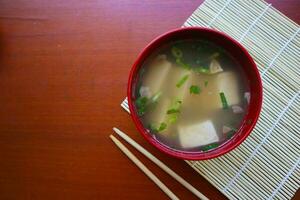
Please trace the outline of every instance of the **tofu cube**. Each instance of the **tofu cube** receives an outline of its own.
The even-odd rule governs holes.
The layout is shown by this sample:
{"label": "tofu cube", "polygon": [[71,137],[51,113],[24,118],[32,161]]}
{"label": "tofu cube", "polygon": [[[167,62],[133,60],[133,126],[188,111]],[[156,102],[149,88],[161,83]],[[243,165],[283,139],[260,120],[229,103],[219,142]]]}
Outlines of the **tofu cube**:
{"label": "tofu cube", "polygon": [[165,56],[161,55],[162,56],[158,56],[149,66],[146,66],[147,72],[145,75],[143,85],[149,88],[151,94],[154,94],[160,91],[162,88],[166,80],[170,70],[172,66],[171,62],[168,61]]}
{"label": "tofu cube", "polygon": [[219,62],[215,59],[213,59],[210,64],[209,69],[210,69],[210,73],[214,74],[220,72],[224,71],[223,70]]}
{"label": "tofu cube", "polygon": [[[238,78],[236,74],[232,72],[224,72],[218,74],[215,81],[216,81],[217,85],[218,92],[224,92],[227,102],[229,106],[239,104],[240,102],[239,91],[239,87]],[[217,101],[219,102],[219,108],[222,108],[222,104],[221,101]]]}
{"label": "tofu cube", "polygon": [[[183,103],[193,107],[197,112],[208,113],[212,111],[219,110],[223,108],[222,102],[220,97],[220,93],[223,92],[227,101],[229,107],[235,105],[239,105],[241,102],[241,96],[239,93],[240,88],[238,78],[236,74],[232,72],[222,72],[212,75],[198,75],[191,80],[193,84],[201,86],[201,90],[200,94],[196,95],[192,95],[192,98],[186,98],[186,101]],[[208,85],[203,87],[204,81],[208,81]]]}
{"label": "tofu cube", "polygon": [[165,98],[161,98],[158,102],[156,106],[155,104],[154,107],[149,109],[155,109],[155,111],[153,112],[149,112],[149,114],[145,116],[147,121],[153,124],[159,124],[166,121],[167,115],[167,111],[171,103],[170,99],[163,97]]}
{"label": "tofu cube", "polygon": [[201,146],[216,142],[220,141],[219,140],[217,133],[213,124],[213,123],[209,120],[199,123],[187,126],[178,126],[179,139],[180,143],[183,148],[192,148]]}

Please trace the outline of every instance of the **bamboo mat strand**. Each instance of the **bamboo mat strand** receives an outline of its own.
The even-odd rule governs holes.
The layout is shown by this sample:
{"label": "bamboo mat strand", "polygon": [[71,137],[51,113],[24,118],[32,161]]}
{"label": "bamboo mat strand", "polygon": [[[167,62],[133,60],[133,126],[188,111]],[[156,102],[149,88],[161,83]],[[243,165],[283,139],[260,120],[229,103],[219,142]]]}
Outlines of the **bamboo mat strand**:
{"label": "bamboo mat strand", "polygon": [[[206,0],[190,17],[182,27],[196,26],[213,28],[226,33],[238,41],[247,49],[254,59],[259,69],[263,82],[264,96],[261,114],[257,124],[250,136],[236,149],[219,158],[203,161],[186,161],[189,165],[230,199],[291,199],[300,186],[300,113],[300,44],[300,29],[298,25],[269,4],[261,0]],[[120,105],[129,113],[127,98]]]}

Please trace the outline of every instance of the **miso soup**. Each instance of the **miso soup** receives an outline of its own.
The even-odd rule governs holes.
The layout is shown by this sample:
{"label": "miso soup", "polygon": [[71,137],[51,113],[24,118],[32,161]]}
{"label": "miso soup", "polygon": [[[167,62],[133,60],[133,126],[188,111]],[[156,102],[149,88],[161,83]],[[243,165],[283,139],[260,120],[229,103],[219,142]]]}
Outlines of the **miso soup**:
{"label": "miso soup", "polygon": [[241,67],[230,54],[220,47],[213,43],[200,40],[183,40],[169,43],[161,47],[151,54],[144,62],[139,71],[138,81],[135,90],[136,97],[134,101],[136,110],[144,126],[155,139],[168,147],[178,151],[192,152],[207,151],[217,148],[232,138],[240,127],[244,117],[247,112],[250,95],[247,81],[244,77]]}

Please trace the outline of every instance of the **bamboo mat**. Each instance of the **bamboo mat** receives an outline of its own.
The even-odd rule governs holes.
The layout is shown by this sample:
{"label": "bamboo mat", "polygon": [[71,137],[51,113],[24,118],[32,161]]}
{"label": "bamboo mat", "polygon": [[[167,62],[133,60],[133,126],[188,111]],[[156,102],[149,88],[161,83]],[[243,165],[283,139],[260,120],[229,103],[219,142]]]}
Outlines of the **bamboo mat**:
{"label": "bamboo mat", "polygon": [[[190,17],[182,26],[186,27],[193,26],[210,27],[224,32],[239,41],[249,52],[253,57],[259,69],[263,81],[264,95],[262,110],[259,121],[252,133],[238,148],[223,156],[215,159],[204,161],[186,161],[189,165],[230,199],[291,199],[300,185],[300,103],[299,91],[300,87],[300,29],[298,25],[267,3],[261,0],[206,0]],[[126,98],[121,106],[128,111]]]}

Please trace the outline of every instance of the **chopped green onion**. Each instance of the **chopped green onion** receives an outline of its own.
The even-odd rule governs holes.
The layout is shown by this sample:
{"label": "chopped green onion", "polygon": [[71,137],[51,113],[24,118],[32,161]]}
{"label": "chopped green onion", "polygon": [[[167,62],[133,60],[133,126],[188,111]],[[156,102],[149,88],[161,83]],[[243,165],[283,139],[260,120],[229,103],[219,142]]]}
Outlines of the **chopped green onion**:
{"label": "chopped green onion", "polygon": [[201,91],[200,87],[195,85],[191,85],[193,86],[190,86],[190,94],[199,94]]}
{"label": "chopped green onion", "polygon": [[167,124],[163,122],[162,122],[159,127],[158,130],[158,132],[160,132],[166,129],[167,128]]}
{"label": "chopped green onion", "polygon": [[219,95],[220,93],[220,98],[222,103],[223,109],[228,109],[228,105],[224,92],[220,92]]}
{"label": "chopped green onion", "polygon": [[157,125],[151,124],[150,123],[148,127],[152,133],[154,133],[158,132],[158,130],[156,126]]}
{"label": "chopped green onion", "polygon": [[163,122],[159,124],[161,125],[153,124],[149,124],[148,128],[149,128],[151,132],[160,132],[166,129],[169,123],[170,124],[176,122],[178,118],[178,114],[180,113],[180,110],[179,110],[182,103],[182,101],[181,100],[177,100],[172,103],[170,108],[167,110],[166,114],[168,114],[168,117],[166,122]]}
{"label": "chopped green onion", "polygon": [[176,58],[176,63],[184,68],[189,70],[190,68],[191,70],[191,66],[185,63],[184,64],[180,58]]}
{"label": "chopped green onion", "polygon": [[154,124],[149,124],[149,127],[150,131],[155,133],[160,132],[166,129],[167,128],[167,124],[164,122],[163,122],[158,125],[160,126],[158,126]]}
{"label": "chopped green onion", "polygon": [[182,103],[182,101],[180,100],[176,100],[172,105],[170,109],[179,109]]}
{"label": "chopped green onion", "polygon": [[180,110],[178,109],[169,109],[168,111],[167,109],[167,114],[180,113]]}
{"label": "chopped green onion", "polygon": [[231,139],[229,138],[233,137],[233,135],[234,135],[236,131],[234,130],[232,130],[227,133],[226,134],[226,139]]}
{"label": "chopped green onion", "polygon": [[194,71],[200,73],[209,74],[210,72],[210,70],[206,67],[200,66],[202,67],[197,67],[193,68]]}
{"label": "chopped green onion", "polygon": [[146,108],[144,107],[140,107],[142,108],[138,108],[137,113],[139,116],[143,116],[145,114],[146,110]]}
{"label": "chopped green onion", "polygon": [[170,107],[167,111],[167,114],[179,113],[181,111],[179,110],[182,102],[183,101],[177,100],[176,100]]}
{"label": "chopped green onion", "polygon": [[201,150],[206,151],[213,149],[219,146],[219,144],[218,143],[214,143],[212,144],[211,144],[201,147]]}
{"label": "chopped green onion", "polygon": [[144,115],[146,111],[146,107],[150,104],[157,103],[157,102],[161,96],[162,94],[162,92],[157,92],[157,93],[153,95],[150,99],[148,97],[144,96],[140,96],[136,99],[135,103],[137,108],[137,112],[139,116],[140,116]]}
{"label": "chopped green onion", "polygon": [[168,122],[171,123],[175,123],[176,122],[178,118],[178,114],[176,113],[172,113],[174,114],[170,114],[169,117]]}
{"label": "chopped green onion", "polygon": [[173,56],[176,58],[182,58],[183,54],[181,50],[180,49],[176,47],[172,47],[171,51],[172,51]]}
{"label": "chopped green onion", "polygon": [[137,107],[141,107],[145,106],[145,105],[148,101],[148,99],[145,95],[144,97],[140,97],[136,99],[136,103]]}
{"label": "chopped green onion", "polygon": [[136,99],[135,103],[137,108],[138,115],[141,116],[145,114],[146,109],[146,105],[148,101],[148,99],[145,95],[144,97],[140,97]]}
{"label": "chopped green onion", "polygon": [[182,101],[180,100],[176,100],[167,111],[168,117],[168,121],[169,123],[173,123],[177,121],[178,117],[178,115],[180,112],[180,107],[182,103]]}
{"label": "chopped green onion", "polygon": [[181,79],[177,82],[176,87],[179,88],[186,82],[189,76],[188,73],[186,76],[185,74],[182,78],[181,76]]}
{"label": "chopped green onion", "polygon": [[160,96],[161,98],[162,92],[160,91],[156,93],[151,97],[151,101],[154,103],[155,103],[159,100]]}
{"label": "chopped green onion", "polygon": [[205,81],[204,84],[206,88],[208,84],[208,81]]}

